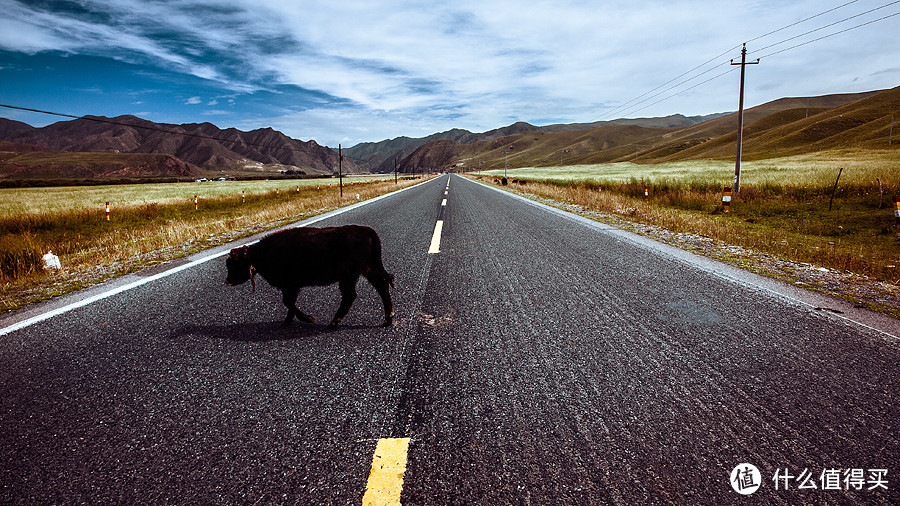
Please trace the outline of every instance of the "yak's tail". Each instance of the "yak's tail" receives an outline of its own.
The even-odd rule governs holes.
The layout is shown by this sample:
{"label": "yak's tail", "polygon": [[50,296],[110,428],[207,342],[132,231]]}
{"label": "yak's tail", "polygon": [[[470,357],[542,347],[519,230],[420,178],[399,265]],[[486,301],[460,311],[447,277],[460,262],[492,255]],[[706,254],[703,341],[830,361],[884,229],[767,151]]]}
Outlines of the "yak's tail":
{"label": "yak's tail", "polygon": [[394,276],[386,271],[383,265],[382,256],[382,248],[380,239],[376,232],[372,229],[372,249],[370,261],[371,269],[374,275],[381,278],[384,282],[394,288]]}

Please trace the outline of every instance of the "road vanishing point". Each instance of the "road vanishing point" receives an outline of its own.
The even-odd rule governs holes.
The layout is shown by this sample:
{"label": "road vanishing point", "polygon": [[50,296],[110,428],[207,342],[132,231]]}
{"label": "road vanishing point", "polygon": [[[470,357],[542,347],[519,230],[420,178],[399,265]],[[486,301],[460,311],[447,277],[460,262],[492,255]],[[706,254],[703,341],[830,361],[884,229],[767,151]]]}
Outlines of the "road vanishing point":
{"label": "road vanishing point", "polygon": [[[382,238],[385,268],[395,275],[395,325],[383,329],[381,300],[365,279],[358,284],[359,298],[338,329],[296,322],[284,329],[280,293],[266,284],[225,285],[225,254],[250,239],[164,264],[0,317],[0,503],[5,504],[591,504],[900,504],[900,321],[750,273],[454,175],[446,176],[296,224],[314,226],[371,225]],[[335,286],[303,288],[297,307],[327,324],[341,299]]]}

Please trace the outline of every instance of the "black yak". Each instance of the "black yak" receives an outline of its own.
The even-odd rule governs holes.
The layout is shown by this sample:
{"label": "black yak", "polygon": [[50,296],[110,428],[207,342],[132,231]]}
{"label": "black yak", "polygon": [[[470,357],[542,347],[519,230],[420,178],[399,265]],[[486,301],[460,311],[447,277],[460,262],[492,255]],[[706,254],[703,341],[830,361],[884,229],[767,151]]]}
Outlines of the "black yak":
{"label": "black yak", "polygon": [[254,244],[232,249],[226,261],[227,271],[226,283],[232,286],[241,284],[250,279],[252,284],[254,275],[258,273],[272,286],[281,290],[284,304],[289,311],[283,325],[288,326],[295,316],[301,321],[315,323],[315,319],[296,308],[296,301],[302,286],[323,286],[338,282],[342,297],[341,303],[329,327],[334,328],[346,315],[357,296],[356,285],[361,274],[375,287],[383,302],[385,315],[383,326],[391,326],[393,309],[389,288],[393,286],[394,277],[384,269],[381,255],[382,251],[379,237],[372,228],[355,225],[346,226],[317,228],[311,227],[291,228],[271,234]]}

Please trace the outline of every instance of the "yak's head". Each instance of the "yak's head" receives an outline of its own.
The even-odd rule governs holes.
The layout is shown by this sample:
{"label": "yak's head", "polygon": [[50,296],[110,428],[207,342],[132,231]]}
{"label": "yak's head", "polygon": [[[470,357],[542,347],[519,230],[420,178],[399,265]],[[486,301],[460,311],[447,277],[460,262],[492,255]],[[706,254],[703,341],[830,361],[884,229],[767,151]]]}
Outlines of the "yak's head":
{"label": "yak's head", "polygon": [[226,261],[227,272],[226,283],[231,286],[239,285],[249,280],[253,281],[255,270],[251,264],[248,246],[239,247],[231,250]]}

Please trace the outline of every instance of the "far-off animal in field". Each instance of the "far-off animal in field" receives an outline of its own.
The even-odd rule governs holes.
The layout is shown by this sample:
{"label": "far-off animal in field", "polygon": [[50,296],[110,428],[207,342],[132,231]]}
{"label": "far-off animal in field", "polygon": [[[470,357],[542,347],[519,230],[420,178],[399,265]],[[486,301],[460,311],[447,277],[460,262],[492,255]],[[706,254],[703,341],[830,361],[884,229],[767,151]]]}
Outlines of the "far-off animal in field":
{"label": "far-off animal in field", "polygon": [[288,326],[295,316],[301,321],[314,323],[315,319],[296,308],[296,301],[302,286],[323,286],[338,282],[342,297],[341,303],[329,327],[333,328],[344,318],[357,296],[356,287],[359,276],[364,276],[375,288],[383,301],[385,316],[383,326],[391,326],[393,310],[390,292],[395,277],[383,268],[381,243],[377,234],[372,228],[355,225],[339,227],[301,227],[288,229],[271,234],[254,244],[232,249],[226,261],[227,271],[226,283],[232,286],[241,284],[250,279],[255,288],[254,275],[259,274],[272,286],[281,290],[284,304],[289,311],[283,325]]}

